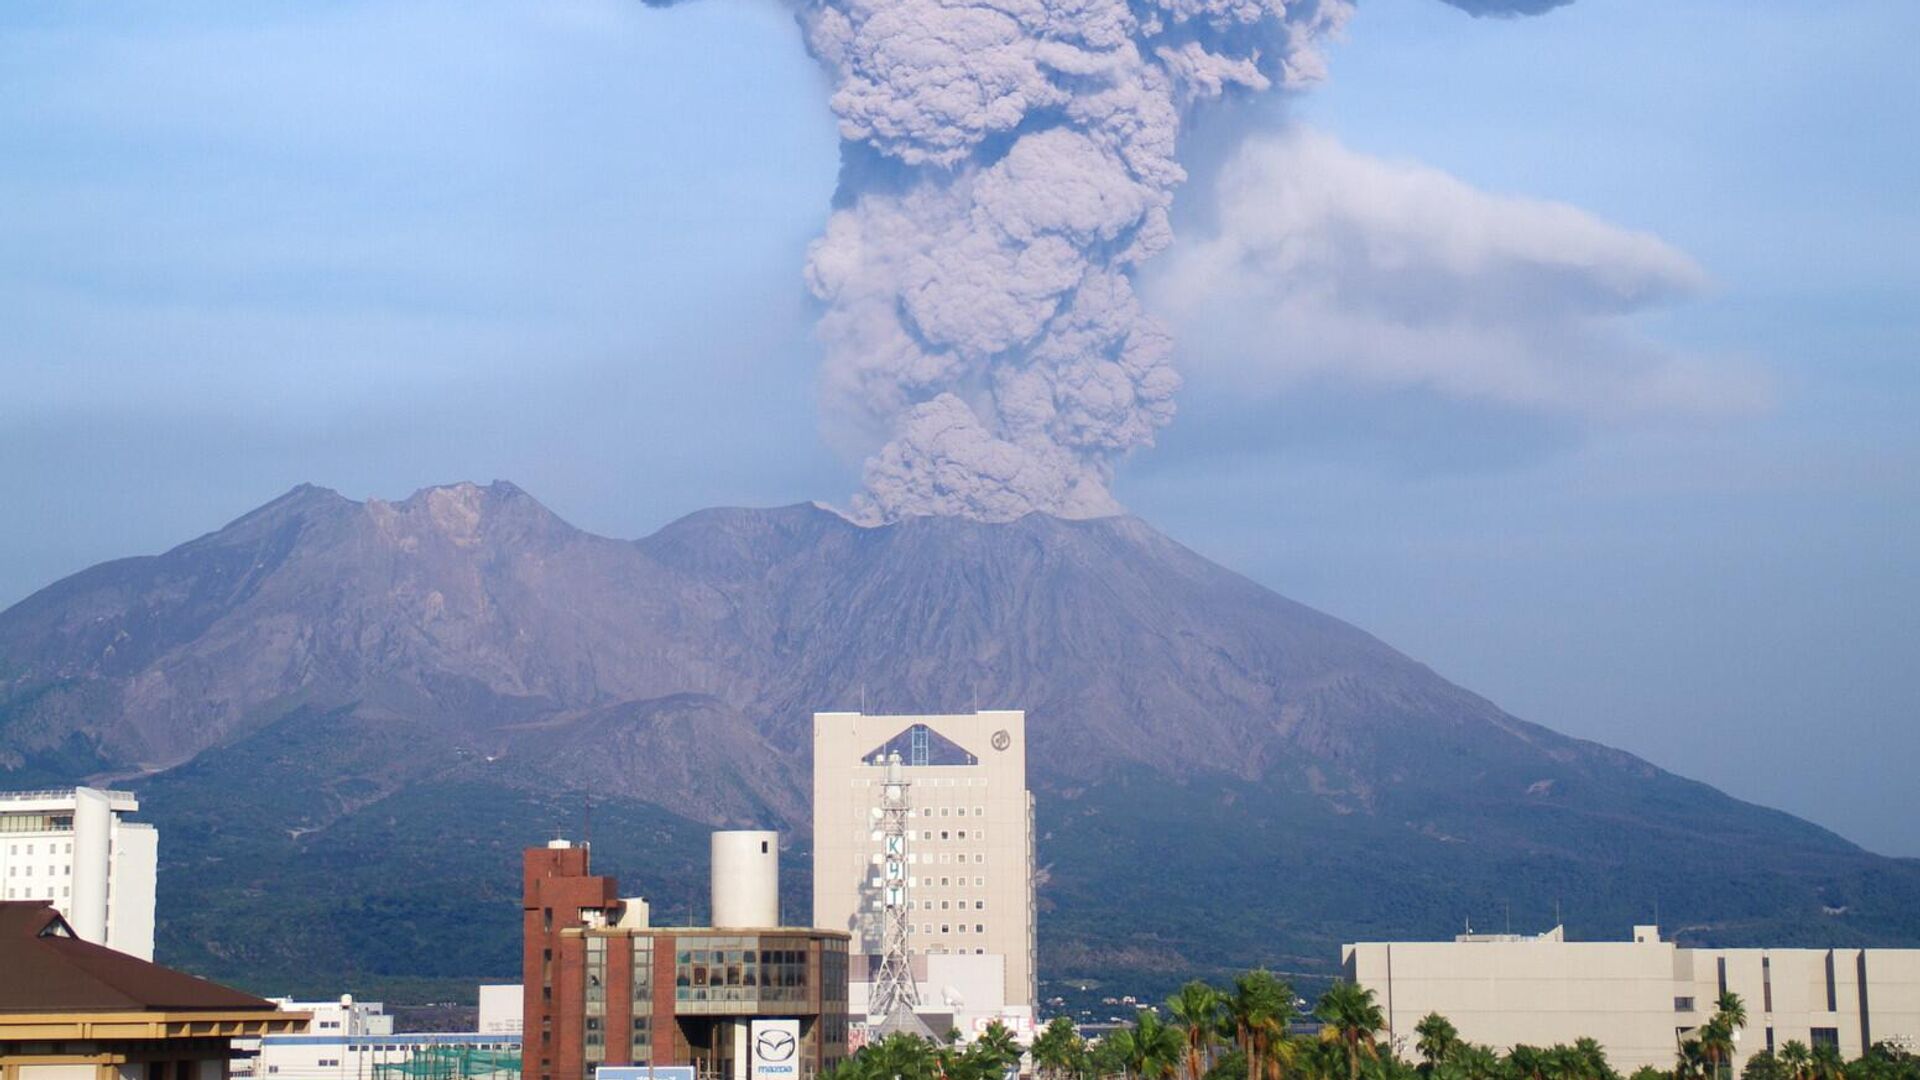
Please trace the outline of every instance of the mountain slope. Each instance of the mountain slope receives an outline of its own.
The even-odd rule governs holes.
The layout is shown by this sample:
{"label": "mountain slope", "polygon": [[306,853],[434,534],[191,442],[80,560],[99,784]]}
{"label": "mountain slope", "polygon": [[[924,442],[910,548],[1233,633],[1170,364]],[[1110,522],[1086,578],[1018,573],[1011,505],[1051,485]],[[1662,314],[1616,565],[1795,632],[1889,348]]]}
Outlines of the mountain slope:
{"label": "mountain slope", "polygon": [[[1029,710],[1041,832],[1043,965],[1058,974],[1179,971],[1263,961],[1288,969],[1327,970],[1342,937],[1448,933],[1465,916],[1541,921],[1563,906],[1574,932],[1614,935],[1658,908],[1706,941],[1920,941],[1920,863],[1875,857],[1800,819],[1738,802],[1628,755],[1514,718],[1349,625],[1286,600],[1127,518],[1069,522],[1037,515],[1004,525],[935,518],[865,529],[817,507],[698,512],[637,543],[597,537],[570,527],[511,484],[431,488],[399,503],[356,502],[307,486],[164,556],[111,562],[66,579],[0,614],[0,785],[136,774],[164,838],[162,953],[242,981],[309,964],[317,979],[382,973],[507,974],[513,967],[512,856],[518,845],[594,825],[602,860],[672,906],[698,876],[700,828],[719,823],[777,823],[804,845],[809,713],[830,707],[898,711],[1017,707]],[[369,936],[369,903],[409,932]],[[297,924],[272,918],[294,896],[305,911]]]}

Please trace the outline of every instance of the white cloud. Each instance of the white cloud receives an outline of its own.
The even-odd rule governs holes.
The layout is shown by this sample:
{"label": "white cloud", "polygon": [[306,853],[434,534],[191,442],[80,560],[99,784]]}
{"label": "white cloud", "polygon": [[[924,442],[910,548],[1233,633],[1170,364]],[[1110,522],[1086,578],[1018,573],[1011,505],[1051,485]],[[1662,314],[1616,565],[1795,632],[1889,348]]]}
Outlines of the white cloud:
{"label": "white cloud", "polygon": [[1150,278],[1152,303],[1175,318],[1190,370],[1249,394],[1272,394],[1309,379],[1388,388],[1424,388],[1443,395],[1528,409],[1602,417],[1660,413],[1742,413],[1766,406],[1766,379],[1740,364],[1666,348],[1637,332],[1634,315],[1695,295],[1707,286],[1706,274],[1691,258],[1653,235],[1617,227],[1569,205],[1486,193],[1434,168],[1359,155],[1322,133],[1299,128],[1249,141],[1219,177],[1217,227],[1211,235],[1187,234]]}

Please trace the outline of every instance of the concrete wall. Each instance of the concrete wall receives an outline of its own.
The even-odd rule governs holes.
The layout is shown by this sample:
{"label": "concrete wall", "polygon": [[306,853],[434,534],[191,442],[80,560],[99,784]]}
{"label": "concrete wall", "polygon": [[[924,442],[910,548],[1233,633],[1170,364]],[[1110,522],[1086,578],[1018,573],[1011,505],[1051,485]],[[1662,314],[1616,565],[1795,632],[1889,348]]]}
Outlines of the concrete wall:
{"label": "concrete wall", "polygon": [[991,711],[971,714],[914,716],[817,713],[814,719],[814,926],[852,932],[854,978],[864,976],[863,954],[879,954],[881,943],[872,884],[880,843],[873,811],[878,807],[884,770],[863,758],[917,722],[976,757],[976,765],[931,765],[907,768],[914,813],[908,851],[912,865],[909,896],[914,905],[910,943],[916,954],[992,954],[1005,958],[1005,1004],[1030,1007],[1034,999],[1033,874],[1032,802],[1027,790],[1025,715],[1018,711]]}

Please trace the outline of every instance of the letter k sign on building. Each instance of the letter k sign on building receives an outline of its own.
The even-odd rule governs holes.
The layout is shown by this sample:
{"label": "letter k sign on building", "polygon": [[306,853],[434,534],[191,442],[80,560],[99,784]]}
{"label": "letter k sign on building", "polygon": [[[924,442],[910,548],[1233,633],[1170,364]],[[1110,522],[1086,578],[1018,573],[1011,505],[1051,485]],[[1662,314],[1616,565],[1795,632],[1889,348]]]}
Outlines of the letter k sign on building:
{"label": "letter k sign on building", "polygon": [[799,1076],[799,1054],[800,1022],[796,1019],[753,1020],[750,1027],[752,1080],[796,1080]]}

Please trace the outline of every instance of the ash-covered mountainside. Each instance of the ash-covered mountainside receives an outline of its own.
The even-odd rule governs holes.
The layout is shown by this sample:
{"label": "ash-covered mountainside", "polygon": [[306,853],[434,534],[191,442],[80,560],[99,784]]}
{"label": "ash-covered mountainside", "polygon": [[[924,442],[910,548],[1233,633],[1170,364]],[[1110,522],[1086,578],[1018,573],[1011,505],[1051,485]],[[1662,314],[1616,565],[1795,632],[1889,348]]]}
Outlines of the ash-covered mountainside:
{"label": "ash-covered mountainside", "polygon": [[1714,941],[1920,941],[1920,863],[1877,857],[1796,818],[1737,801],[1624,754],[1516,719],[1362,632],[1210,563],[1131,517],[1068,521],[1035,514],[1004,525],[929,517],[868,529],[814,506],[698,512],[636,543],[575,530],[512,484],[435,487],[393,504],[303,486],[220,530],[159,556],[120,560],[71,576],[0,614],[0,788],[107,776],[139,787],[163,833],[163,954],[244,981],[297,970],[321,982],[380,974],[505,975],[514,971],[513,856],[519,845],[591,826],[602,862],[673,905],[697,879],[701,828],[720,823],[778,824],[805,846],[809,713],[826,707],[897,711],[1026,708],[1039,806],[1043,965],[1056,975],[1177,972],[1262,961],[1289,970],[1327,970],[1340,939],[1449,933],[1467,915],[1546,919],[1558,902],[1575,932],[1614,936],[1658,907],[1691,936]]}

